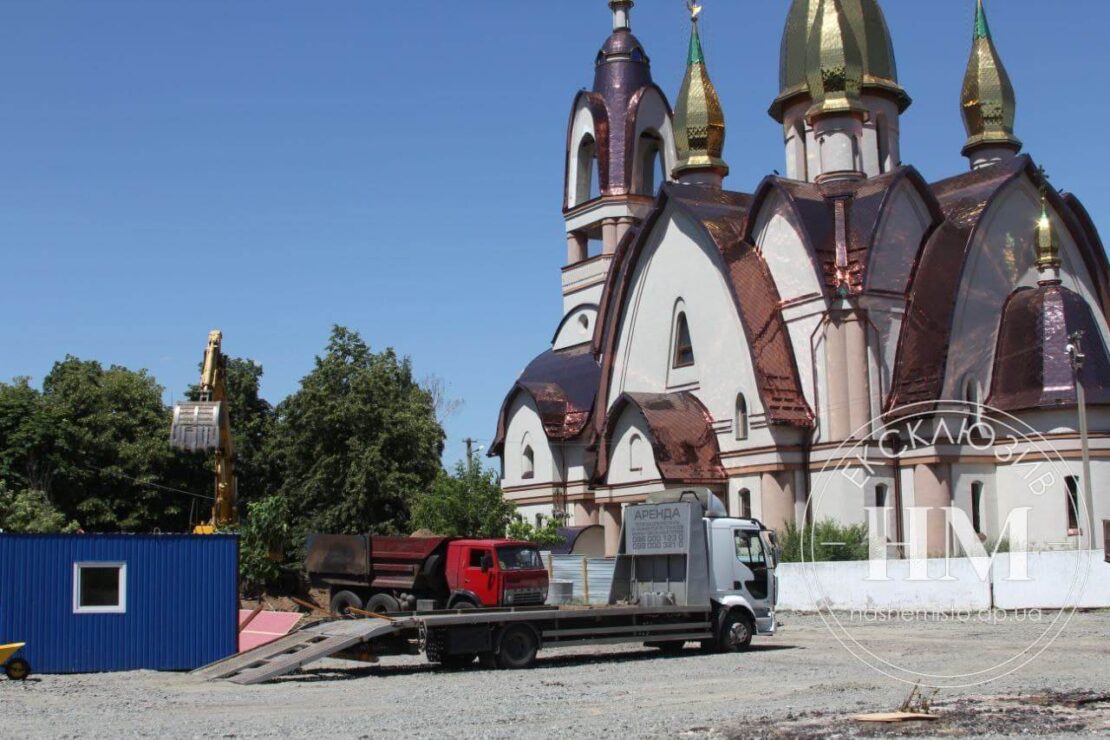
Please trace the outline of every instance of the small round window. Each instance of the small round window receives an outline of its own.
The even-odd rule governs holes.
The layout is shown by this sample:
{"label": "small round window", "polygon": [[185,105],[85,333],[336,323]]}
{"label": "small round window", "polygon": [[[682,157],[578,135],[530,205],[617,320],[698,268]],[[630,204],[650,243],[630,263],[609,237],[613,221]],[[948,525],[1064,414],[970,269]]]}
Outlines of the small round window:
{"label": "small round window", "polygon": [[579,330],[581,334],[586,334],[589,330],[589,319],[587,315],[584,314],[579,317],[577,321]]}

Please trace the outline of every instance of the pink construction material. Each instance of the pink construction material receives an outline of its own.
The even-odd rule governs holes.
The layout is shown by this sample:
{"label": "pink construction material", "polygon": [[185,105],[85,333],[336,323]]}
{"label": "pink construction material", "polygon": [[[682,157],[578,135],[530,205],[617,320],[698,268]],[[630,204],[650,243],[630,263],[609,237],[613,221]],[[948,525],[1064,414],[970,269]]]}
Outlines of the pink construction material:
{"label": "pink construction material", "polygon": [[251,616],[253,610],[239,610],[239,621],[240,629],[238,650],[242,652],[271,642],[287,634],[299,621],[302,615],[298,613],[267,611],[260,612],[247,625],[245,629],[241,627]]}

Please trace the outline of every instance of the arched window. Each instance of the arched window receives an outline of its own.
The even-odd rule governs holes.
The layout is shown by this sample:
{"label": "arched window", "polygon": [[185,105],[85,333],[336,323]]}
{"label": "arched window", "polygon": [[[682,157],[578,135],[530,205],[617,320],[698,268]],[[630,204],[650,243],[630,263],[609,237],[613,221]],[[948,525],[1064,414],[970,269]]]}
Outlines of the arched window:
{"label": "arched window", "polygon": [[751,518],[752,514],[751,505],[751,494],[750,490],[745,488],[740,490],[738,495],[740,510],[740,518]]}
{"label": "arched window", "polygon": [[739,393],[736,400],[735,417],[735,438],[738,440],[746,440],[749,434],[748,411],[748,407],[745,396]]}
{"label": "arched window", "polygon": [[979,388],[978,382],[974,378],[970,378],[965,382],[964,393],[964,400],[970,408],[969,411],[971,415],[972,423],[977,424],[982,421],[982,412]]}
{"label": "arched window", "polygon": [[808,181],[808,157],[806,135],[804,120],[798,119],[792,128],[792,139],[791,154],[794,160],[796,171],[794,175],[797,180]]}
{"label": "arched window", "polygon": [[535,475],[535,458],[534,451],[531,445],[526,441],[523,448],[521,466],[521,479],[533,479]]}
{"label": "arched window", "polygon": [[971,508],[973,528],[976,534],[984,534],[983,530],[982,503],[983,484],[977,481],[972,483],[971,488]]}
{"label": "arched window", "polygon": [[1066,476],[1065,480],[1066,488],[1066,499],[1068,530],[1068,535],[1073,535],[1080,534],[1079,514],[1080,510],[1080,480],[1078,476]]}
{"label": "arched window", "polygon": [[631,472],[638,472],[643,470],[643,451],[644,443],[642,437],[638,434],[634,434],[630,440],[629,453],[629,467]]}
{"label": "arched window", "polygon": [[662,174],[661,154],[662,148],[660,137],[650,132],[645,132],[639,136],[636,150],[638,159],[636,166],[638,178],[633,191],[640,194],[654,195],[657,187],[656,178],[657,169]]}
{"label": "arched window", "polygon": [[878,153],[879,174],[882,174],[893,168],[893,163],[888,161],[890,157],[889,146],[889,129],[886,116],[880,113],[877,117],[876,124],[876,130]]}
{"label": "arched window", "polygon": [[577,181],[575,185],[575,205],[581,204],[598,196],[600,192],[599,177],[595,176],[597,167],[597,149],[595,140],[591,135],[585,135],[579,144],[577,159]]}
{"label": "arched window", "polygon": [[675,321],[673,344],[673,360],[672,365],[675,369],[694,365],[695,360],[691,337],[685,311],[679,311]]}
{"label": "arched window", "polygon": [[881,509],[887,507],[888,495],[888,487],[884,484],[878,484],[875,489],[875,507]]}

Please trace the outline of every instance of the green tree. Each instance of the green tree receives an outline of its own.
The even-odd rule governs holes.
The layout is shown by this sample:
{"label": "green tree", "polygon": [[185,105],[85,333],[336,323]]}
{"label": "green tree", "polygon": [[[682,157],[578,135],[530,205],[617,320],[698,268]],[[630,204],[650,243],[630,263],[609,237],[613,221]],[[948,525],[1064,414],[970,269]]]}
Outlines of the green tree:
{"label": "green tree", "polygon": [[469,464],[459,461],[452,474],[441,471],[432,487],[417,498],[413,506],[410,526],[411,530],[425,529],[440,535],[456,537],[491,538],[504,537],[515,509],[514,504],[504,501],[495,470],[483,467],[475,454]]}
{"label": "green tree", "polygon": [[56,364],[44,380],[42,397],[46,422],[50,427],[50,439],[42,468],[50,470],[44,490],[65,516],[77,520],[88,531],[148,531],[157,528],[180,532],[186,525],[188,498],[173,490],[171,473],[175,470],[175,456],[167,444],[170,416],[162,401],[163,390],[145,370],[136,372],[115,365],[106,369],[96,362],[69,357]]}
{"label": "green tree", "polygon": [[245,515],[238,529],[240,536],[240,574],[244,582],[255,587],[276,586],[282,573],[281,564],[286,562],[291,544],[290,516],[286,500],[278,495],[247,503]]}
{"label": "green tree", "polygon": [[275,451],[283,482],[281,490],[301,536],[312,531],[339,533],[397,533],[408,527],[410,504],[433,484],[439,472],[445,432],[436,419],[433,397],[414,380],[411,362],[390,349],[374,354],[356,332],[335,326],[323,357],[317,357],[312,371],[302,379],[299,390],[278,406]]}
{"label": "green tree", "polygon": [[45,400],[41,392],[31,386],[28,378],[19,377],[10,384],[0,383],[0,480],[6,480],[16,489],[26,488],[47,490],[54,473],[53,452],[57,435],[57,421],[51,419]]}
{"label": "green tree", "polygon": [[30,489],[15,491],[9,489],[4,481],[0,480],[0,531],[15,533],[68,533],[77,531],[78,527],[77,523],[69,520],[51,503],[44,492]]}
{"label": "green tree", "polygon": [[549,546],[564,543],[565,537],[557,531],[562,526],[559,520],[555,518],[546,518],[538,527],[529,522],[522,519],[514,519],[509,525],[507,534],[509,538],[530,542],[540,546]]}

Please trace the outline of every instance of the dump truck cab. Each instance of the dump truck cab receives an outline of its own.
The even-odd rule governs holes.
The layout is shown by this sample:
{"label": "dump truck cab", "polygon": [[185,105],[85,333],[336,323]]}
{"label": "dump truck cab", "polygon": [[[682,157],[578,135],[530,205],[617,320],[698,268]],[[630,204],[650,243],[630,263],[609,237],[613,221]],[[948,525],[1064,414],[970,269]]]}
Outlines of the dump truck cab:
{"label": "dump truck cab", "polygon": [[448,608],[487,606],[526,606],[543,604],[547,598],[548,576],[538,549],[530,543],[514,540],[487,539],[483,540],[456,540],[449,543],[447,550],[447,575],[451,596],[447,604]]}

